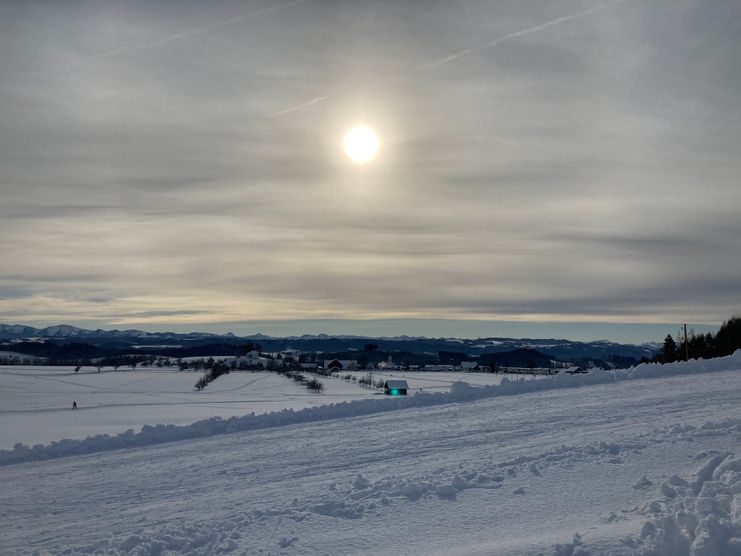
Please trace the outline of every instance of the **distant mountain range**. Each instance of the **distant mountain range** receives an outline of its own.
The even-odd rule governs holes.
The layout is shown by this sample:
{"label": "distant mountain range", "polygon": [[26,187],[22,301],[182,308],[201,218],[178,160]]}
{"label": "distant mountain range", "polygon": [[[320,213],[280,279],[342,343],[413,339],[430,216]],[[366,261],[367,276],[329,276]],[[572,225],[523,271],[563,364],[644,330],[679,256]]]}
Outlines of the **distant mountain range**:
{"label": "distant mountain range", "polygon": [[[270,336],[259,333],[245,336],[237,336],[231,332],[222,334],[199,332],[182,333],[166,332],[148,332],[135,329],[117,330],[119,329],[107,330],[100,329],[92,330],[63,324],[40,328],[17,324],[0,324],[0,340],[27,338],[49,338],[53,339],[68,338],[89,338],[93,337],[110,338],[163,339],[214,338],[241,338],[251,340],[271,340],[276,339],[299,340],[355,339],[362,340],[368,339],[371,337],[352,335],[331,335],[323,334],[280,337]],[[400,336],[371,338],[374,339],[400,341],[429,339],[425,337],[401,335]]]}
{"label": "distant mountain range", "polygon": [[0,324],[0,340],[31,338],[65,339],[86,338],[121,338],[144,339],[169,339],[195,337],[200,338],[236,338],[233,333],[221,334],[201,333],[179,334],[168,332],[147,332],[133,329],[121,330],[104,330],[100,329],[90,330],[62,324],[39,329],[34,327],[16,324],[12,325]]}
{"label": "distant mountain range", "polygon": [[660,349],[660,344],[652,343],[637,345],[616,343],[605,340],[581,342],[562,339],[500,338],[496,337],[472,339],[416,337],[412,336],[374,337],[323,334],[282,337],[275,337],[259,334],[244,336],[195,332],[185,334],[170,332],[147,332],[139,330],[90,330],[64,324],[42,328],[20,325],[0,324],[0,342],[16,346],[28,342],[76,343],[121,349],[134,348],[138,350],[168,346],[176,348],[191,348],[216,344],[235,346],[249,342],[259,342],[265,351],[278,351],[291,348],[309,352],[344,352],[363,351],[369,343],[377,346],[377,351],[422,354],[436,354],[440,352],[462,353],[472,357],[524,349],[536,350],[559,360],[566,361],[594,358],[606,360],[612,357],[627,357],[636,359],[653,356]]}

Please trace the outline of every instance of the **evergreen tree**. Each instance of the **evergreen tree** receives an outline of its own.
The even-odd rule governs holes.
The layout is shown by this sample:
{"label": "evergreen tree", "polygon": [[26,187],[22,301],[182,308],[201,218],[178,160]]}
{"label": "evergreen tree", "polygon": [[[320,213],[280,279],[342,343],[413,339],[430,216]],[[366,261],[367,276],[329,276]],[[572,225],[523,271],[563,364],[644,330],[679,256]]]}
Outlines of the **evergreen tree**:
{"label": "evergreen tree", "polygon": [[664,341],[660,358],[661,362],[664,363],[672,362],[677,360],[678,350],[677,345],[671,334],[668,334]]}
{"label": "evergreen tree", "polygon": [[741,349],[741,317],[735,317],[723,323],[715,337],[715,357],[730,355],[738,349]]}

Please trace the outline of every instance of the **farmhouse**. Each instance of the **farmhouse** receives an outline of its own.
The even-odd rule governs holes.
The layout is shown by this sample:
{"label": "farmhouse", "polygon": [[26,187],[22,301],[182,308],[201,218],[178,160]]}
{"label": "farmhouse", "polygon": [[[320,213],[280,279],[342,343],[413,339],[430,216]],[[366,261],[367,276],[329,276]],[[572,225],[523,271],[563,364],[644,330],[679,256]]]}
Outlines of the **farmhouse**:
{"label": "farmhouse", "polygon": [[356,361],[352,360],[342,360],[335,359],[331,360],[324,360],[324,369],[331,370],[357,370],[357,365]]}
{"label": "farmhouse", "polygon": [[461,361],[460,366],[462,371],[479,371],[480,369],[478,363],[474,361]]}
{"label": "farmhouse", "polygon": [[263,356],[260,352],[252,350],[245,355],[236,357],[233,359],[238,363],[243,363],[249,366],[254,366],[261,365],[265,368],[272,360],[268,358]]}
{"label": "farmhouse", "polygon": [[387,380],[384,384],[384,392],[386,395],[397,396],[407,396],[408,385],[406,380]]}

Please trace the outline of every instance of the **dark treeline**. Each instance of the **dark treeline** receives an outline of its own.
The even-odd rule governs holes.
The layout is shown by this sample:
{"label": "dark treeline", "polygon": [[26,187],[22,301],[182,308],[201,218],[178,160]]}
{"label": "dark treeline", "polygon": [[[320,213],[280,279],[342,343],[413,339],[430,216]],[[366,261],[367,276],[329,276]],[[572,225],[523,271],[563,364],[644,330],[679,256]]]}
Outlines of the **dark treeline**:
{"label": "dark treeline", "polygon": [[[140,350],[142,353],[136,353],[137,349],[130,346],[103,346],[78,342],[59,342],[51,341],[39,342],[29,341],[16,343],[4,348],[32,358],[44,358],[44,364],[53,366],[66,365],[117,367],[131,366],[131,363],[155,365],[159,367],[169,366],[169,359],[176,359],[192,357],[241,356],[253,351],[263,351],[260,343],[250,342],[239,344],[221,343],[182,347],[159,348],[155,347]],[[1,364],[20,364],[24,360],[28,364],[39,363],[31,359],[20,357],[7,357],[0,360]]]}
{"label": "dark treeline", "polygon": [[155,348],[148,348],[146,353],[166,357],[198,357],[221,356],[237,356],[244,355],[254,350],[255,351],[261,352],[263,347],[258,343],[249,342],[244,344],[226,343],[220,343],[183,347]]}
{"label": "dark treeline", "polygon": [[741,348],[741,317],[736,316],[723,323],[717,333],[696,334],[690,330],[686,344],[683,338],[678,341],[668,334],[665,339],[661,352],[655,357],[656,361],[664,363],[682,360],[687,356],[691,359],[707,359],[726,356],[730,355]]}
{"label": "dark treeline", "polygon": [[485,354],[481,356],[481,364],[488,366],[496,366],[530,368],[548,368],[552,366],[552,362],[555,358],[552,356],[533,349],[523,348],[509,352],[501,353]]}
{"label": "dark treeline", "polygon": [[12,351],[36,357],[43,357],[53,361],[62,361],[58,364],[70,364],[79,361],[90,361],[91,359],[108,355],[110,352],[102,349],[94,345],[76,342],[62,343],[28,341],[14,344],[12,346]]}

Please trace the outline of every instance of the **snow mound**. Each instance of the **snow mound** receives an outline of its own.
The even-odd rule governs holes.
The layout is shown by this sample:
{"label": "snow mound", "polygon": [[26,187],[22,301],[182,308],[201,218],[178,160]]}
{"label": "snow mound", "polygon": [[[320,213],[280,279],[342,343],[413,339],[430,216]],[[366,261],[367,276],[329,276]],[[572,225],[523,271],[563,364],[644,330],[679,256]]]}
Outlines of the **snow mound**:
{"label": "snow mound", "polygon": [[644,524],[638,537],[624,540],[625,544],[634,549],[636,554],[663,556],[683,555],[692,556],[738,556],[741,552],[741,456],[717,454],[703,454],[696,472],[686,479],[673,475],[660,486],[664,498],[646,505],[643,511],[649,518]]}
{"label": "snow mound", "polygon": [[26,462],[52,459],[119,449],[143,447],[181,440],[187,440],[225,434],[303,423],[364,416],[402,409],[468,402],[501,396],[519,395],[565,388],[575,388],[641,379],[658,378],[741,369],[741,349],[732,355],[721,358],[664,364],[644,364],[625,370],[606,371],[596,370],[586,374],[572,374],[561,373],[541,380],[513,379],[504,378],[500,384],[486,387],[475,387],[463,382],[455,382],[448,393],[420,393],[414,396],[351,401],[297,410],[289,409],[260,415],[252,414],[224,419],[217,417],[182,426],[160,424],[144,426],[137,434],[131,429],[115,436],[98,435],[79,440],[62,440],[46,445],[29,446],[17,443],[13,449],[0,451],[0,466]]}

